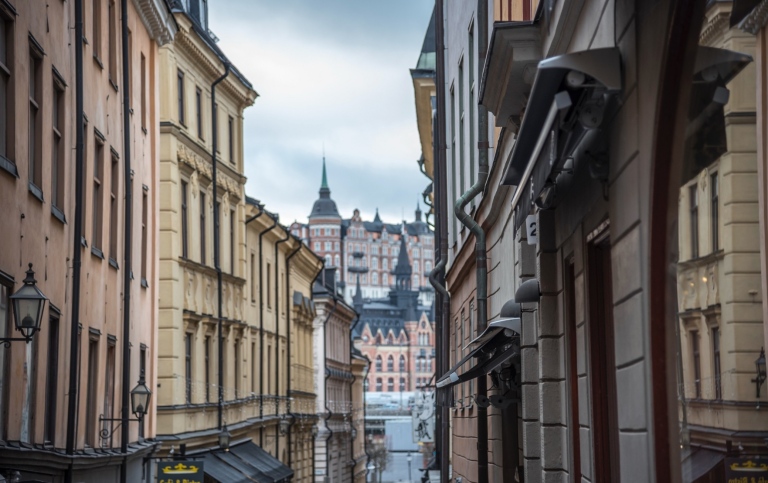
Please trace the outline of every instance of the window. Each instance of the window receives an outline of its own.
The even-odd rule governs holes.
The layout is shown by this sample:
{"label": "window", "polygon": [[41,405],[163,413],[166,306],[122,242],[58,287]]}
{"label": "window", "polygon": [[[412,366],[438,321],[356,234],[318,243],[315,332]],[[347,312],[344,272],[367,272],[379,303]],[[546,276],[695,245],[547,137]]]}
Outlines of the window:
{"label": "window", "polygon": [[271,264],[267,262],[266,275],[266,299],[268,308],[271,308],[271,296],[270,298],[271,292]]}
{"label": "window", "polygon": [[324,246],[325,251],[331,251],[332,249],[332,243],[330,242],[326,242],[325,241]]}
{"label": "window", "polygon": [[700,355],[700,351],[699,336],[697,331],[691,331],[690,334],[691,338],[693,362],[694,380],[695,398],[701,398],[701,378]]}
{"label": "window", "polygon": [[88,370],[87,398],[85,443],[91,447],[96,447],[96,428],[97,416],[100,412],[97,406],[98,380],[98,368],[99,364],[98,349],[98,333],[92,330],[89,335]]}
{"label": "window", "polygon": [[29,65],[29,115],[28,138],[29,177],[30,189],[42,199],[42,135],[42,116],[40,109],[42,98],[42,63],[43,53],[36,45],[35,41],[30,36]]}
{"label": "window", "polygon": [[181,70],[177,70],[177,88],[178,116],[180,124],[185,125],[185,104],[184,100],[185,96],[185,88],[184,90],[185,76]]}
{"label": "window", "polygon": [[429,275],[432,271],[432,263],[429,261],[425,261],[424,264],[425,274]]}
{"label": "window", "polygon": [[13,158],[12,153],[14,121],[13,109],[14,97],[13,91],[10,87],[13,63],[13,24],[12,19],[0,8],[0,162],[4,165],[3,161],[9,161]]}
{"label": "window", "polygon": [[[103,406],[103,413],[105,418],[112,418],[113,414],[115,389],[115,369],[116,339],[112,337],[108,337],[107,357],[105,375],[105,388]],[[104,428],[109,429],[110,422],[103,422]]]}
{"label": "window", "polygon": [[722,399],[721,374],[720,349],[720,335],[718,326],[712,329],[713,366],[714,380],[714,387],[715,399],[719,400]]}
{"label": "window", "polygon": [[390,392],[394,392],[394,379],[392,378],[388,378],[387,385],[387,391]]}
{"label": "window", "polygon": [[689,201],[690,227],[691,259],[698,258],[698,198],[697,183],[689,187]]}
{"label": "window", "polygon": [[[10,360],[11,350],[0,343],[0,377],[0,409],[0,438],[6,441],[7,437],[9,399],[9,391],[11,384],[11,379],[10,370],[11,362]],[[14,337],[11,319],[10,296],[12,292],[13,285],[12,281],[4,278],[0,278],[0,337]]]}
{"label": "window", "polygon": [[147,283],[148,269],[147,271],[148,257],[148,191],[147,187],[144,187],[142,195],[142,214],[141,237],[141,282],[142,286],[146,287]]}
{"label": "window", "polygon": [[712,252],[718,251],[720,247],[719,244],[719,190],[718,173],[716,172],[711,175],[711,221],[712,247]]}
{"label": "window", "polygon": [[235,223],[236,213],[234,209],[230,209],[230,272],[233,276],[235,273],[236,251],[235,248],[235,239],[236,235],[235,228]]}
{"label": "window", "polygon": [[419,272],[420,270],[419,262],[418,261],[414,261],[413,264],[413,271],[415,272]]}
{"label": "window", "polygon": [[213,121],[212,126],[215,125],[217,129],[213,130],[212,128],[212,137],[213,143],[217,145],[217,153],[221,153],[221,148],[218,142],[218,133],[220,129],[218,122],[218,103],[214,103],[213,108],[212,117]]}
{"label": "window", "polygon": [[314,250],[315,252],[319,252],[321,250],[321,246],[320,242],[314,242],[313,247],[314,245]]}
{"label": "window", "polygon": [[240,340],[235,338],[234,343],[234,371],[235,379],[234,383],[235,395],[235,399],[242,397],[241,390],[241,367],[240,344]]}
{"label": "window", "polygon": [[44,441],[48,443],[53,443],[55,439],[57,400],[58,363],[59,343],[59,314],[49,308],[48,349],[45,406]]}
{"label": "window", "polygon": [[210,361],[211,353],[211,336],[206,336],[204,340],[204,366],[205,388],[205,401],[210,403],[210,367],[211,359]]}
{"label": "window", "polygon": [[181,180],[181,227],[182,249],[182,258],[188,258],[188,188],[188,182]]}
{"label": "window", "polygon": [[340,257],[337,253],[334,258],[335,263],[334,266],[339,267],[340,267]]}
{"label": "window", "polygon": [[192,393],[192,333],[185,333],[185,399],[186,403],[191,403]]}
{"label": "window", "polygon": [[406,366],[406,361],[404,355],[400,355],[399,360],[399,370],[402,371],[407,372],[408,370],[408,368]]}
{"label": "window", "polygon": [[21,418],[22,422],[20,440],[29,443],[33,442],[34,429],[36,418],[36,394],[37,372],[37,359],[39,338],[35,338],[31,343],[25,345],[25,361],[23,367],[23,386],[24,386]]}
{"label": "window", "polygon": [[[102,21],[101,6],[102,2],[97,0],[91,0],[92,12],[92,19],[93,41],[93,55],[99,60],[101,56],[101,41]],[[101,63],[100,59],[98,63]]]}
{"label": "window", "polygon": [[387,371],[392,372],[394,371],[394,360],[392,356],[391,355],[388,357],[387,364]]}
{"label": "window", "polygon": [[146,79],[147,75],[146,70],[146,60],[145,55],[141,52],[140,61],[140,92],[141,100],[140,98],[141,106],[141,125],[142,129],[146,132],[147,128],[147,98]]}
{"label": "window", "polygon": [[113,87],[117,88],[118,73],[117,70],[119,56],[117,45],[117,18],[116,5],[114,0],[109,0],[108,9],[108,52],[109,60],[108,64],[109,70],[109,79]]}
{"label": "window", "polygon": [[378,273],[375,272],[371,274],[371,281],[372,285],[378,285]]}
{"label": "window", "polygon": [[375,365],[376,367],[376,371],[381,372],[382,370],[382,360],[381,356],[377,356],[376,359]]}
{"label": "window", "polygon": [[200,263],[205,265],[206,261],[206,200],[205,193],[201,192],[200,195]]}
{"label": "window", "polygon": [[387,286],[389,285],[388,280],[388,274],[384,273],[382,276],[382,285]]}
{"label": "window", "polygon": [[474,185],[475,173],[475,151],[476,147],[475,138],[475,60],[474,33],[474,23],[469,27],[468,38],[468,66],[469,102],[468,106],[469,124],[469,166],[470,186]]}
{"label": "window", "polygon": [[267,350],[267,369],[266,394],[271,394],[271,377],[272,373],[271,372],[271,364],[272,360],[271,355],[271,347],[272,346],[268,345]]}
{"label": "window", "polygon": [[256,393],[256,377],[258,369],[258,363],[256,353],[256,343],[252,341],[251,346],[251,391],[252,395]]}
{"label": "window", "polygon": [[458,66],[458,80],[459,84],[458,93],[459,98],[458,103],[459,123],[458,130],[459,142],[458,155],[459,187],[457,195],[460,195],[466,191],[465,176],[466,169],[465,164],[465,101],[464,94],[465,96],[464,66],[462,58]]}
{"label": "window", "polygon": [[401,392],[406,390],[406,385],[405,378],[403,377],[401,377],[399,383],[399,389]]}
{"label": "window", "polygon": [[235,164],[234,141],[234,119],[231,115],[228,118],[228,150],[231,164]]}
{"label": "window", "polygon": [[388,270],[388,259],[384,258],[382,260],[382,269],[384,270]]}
{"label": "window", "polygon": [[[467,343],[472,340],[476,337],[475,316],[475,302],[472,298],[469,305],[469,334]],[[469,395],[474,394],[474,379],[470,379],[469,384]]]}
{"label": "window", "polygon": [[102,241],[103,203],[102,181],[104,162],[104,141],[98,132],[97,134],[93,167],[93,178],[92,201],[93,205],[92,214],[92,248],[101,253]]}
{"label": "window", "polygon": [[374,269],[378,269],[378,259],[377,257],[373,257],[371,261],[371,267]]}
{"label": "window", "polygon": [[[458,190],[456,187],[457,179],[457,173],[456,162],[457,158],[456,153],[456,105],[454,88],[451,85],[450,94],[451,114],[450,123],[451,161],[451,176],[450,180],[451,184],[451,195],[449,195],[449,201],[454,201],[458,198],[457,194]],[[451,217],[452,221],[452,226],[451,241],[455,244],[457,240],[457,221],[456,217]]]}
{"label": "window", "polygon": [[251,278],[251,303],[255,303],[256,299],[255,294],[256,296],[256,270],[255,263],[256,265],[255,256],[252,252],[250,259],[251,275],[250,280]]}
{"label": "window", "polygon": [[412,255],[414,258],[418,258],[419,256],[419,249],[417,248],[413,248],[412,251]]}
{"label": "window", "polygon": [[376,381],[376,391],[378,392],[382,392],[382,380],[381,378],[377,378]]}
{"label": "window", "polygon": [[198,87],[195,92],[196,112],[197,134],[200,139],[203,139],[203,130],[202,107],[202,90]]}
{"label": "window", "polygon": [[109,245],[110,249],[109,254],[110,259],[115,261],[118,260],[118,224],[119,202],[118,198],[119,182],[119,165],[117,156],[113,151],[111,158],[110,202],[110,218]]}
{"label": "window", "polygon": [[66,117],[65,113],[66,109],[64,90],[64,82],[54,73],[52,111],[52,141],[51,174],[51,205],[63,213],[64,207],[65,175],[66,172],[64,144],[63,137]]}

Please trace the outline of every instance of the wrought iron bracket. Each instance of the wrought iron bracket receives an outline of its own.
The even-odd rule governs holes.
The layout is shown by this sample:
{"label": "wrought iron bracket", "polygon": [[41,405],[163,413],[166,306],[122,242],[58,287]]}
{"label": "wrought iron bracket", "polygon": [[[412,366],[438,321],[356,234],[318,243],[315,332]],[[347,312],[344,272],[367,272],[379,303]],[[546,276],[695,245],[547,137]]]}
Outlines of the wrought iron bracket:
{"label": "wrought iron bracket", "polygon": [[[99,423],[108,422],[120,422],[116,426],[109,428],[104,427],[100,430],[99,435],[100,439],[103,441],[110,439],[116,430],[123,424],[124,420],[121,418],[104,418],[102,413],[99,417]],[[141,422],[144,418],[128,418],[127,421],[132,421]]]}
{"label": "wrought iron bracket", "polygon": [[23,342],[29,343],[32,339],[31,337],[27,338],[28,337],[21,337],[19,338],[0,338],[0,343],[6,348],[10,348],[11,344],[11,342],[16,341],[25,341]]}

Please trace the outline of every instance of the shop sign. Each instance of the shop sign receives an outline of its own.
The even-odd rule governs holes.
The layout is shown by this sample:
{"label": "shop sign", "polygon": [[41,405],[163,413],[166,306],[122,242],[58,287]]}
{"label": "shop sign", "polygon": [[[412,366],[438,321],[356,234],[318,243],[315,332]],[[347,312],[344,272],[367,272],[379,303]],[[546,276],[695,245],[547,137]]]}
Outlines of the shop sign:
{"label": "shop sign", "polygon": [[725,481],[728,483],[768,483],[768,456],[743,456],[736,458],[726,458],[725,463]]}
{"label": "shop sign", "polygon": [[204,479],[203,462],[199,461],[174,460],[176,461],[158,462],[158,483],[202,483]]}

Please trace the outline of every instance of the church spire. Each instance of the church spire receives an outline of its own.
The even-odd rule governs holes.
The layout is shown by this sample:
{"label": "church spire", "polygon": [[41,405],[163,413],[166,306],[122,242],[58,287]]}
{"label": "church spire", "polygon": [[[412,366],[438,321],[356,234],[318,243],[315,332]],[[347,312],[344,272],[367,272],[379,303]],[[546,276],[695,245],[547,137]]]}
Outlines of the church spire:
{"label": "church spire", "polygon": [[421,221],[422,216],[422,212],[420,207],[420,203],[418,199],[417,200],[417,205],[415,213],[415,220],[417,221]]}
{"label": "church spire", "polygon": [[326,166],[325,157],[323,154],[322,175],[321,189],[329,189],[327,179]]}

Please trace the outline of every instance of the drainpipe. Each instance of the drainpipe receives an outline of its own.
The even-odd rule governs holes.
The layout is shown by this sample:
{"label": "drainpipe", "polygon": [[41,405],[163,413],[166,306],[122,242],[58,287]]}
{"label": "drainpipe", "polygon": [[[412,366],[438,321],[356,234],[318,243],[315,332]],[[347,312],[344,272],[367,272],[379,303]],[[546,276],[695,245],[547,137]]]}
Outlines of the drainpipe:
{"label": "drainpipe", "polygon": [[[292,355],[291,344],[291,308],[290,303],[292,299],[290,292],[290,264],[291,260],[304,246],[300,239],[295,238],[299,246],[286,257],[286,278],[287,332],[287,394],[290,399],[291,387],[291,370],[292,366],[291,359]],[[287,440],[288,450],[288,460],[287,464],[290,468],[292,461],[292,427],[295,421],[295,418],[289,405],[288,415],[291,416],[291,422],[288,429]]]}
{"label": "drainpipe", "polygon": [[123,313],[122,365],[123,363],[121,401],[122,407],[121,452],[123,456],[120,473],[120,482],[127,483],[127,453],[130,434],[129,428],[130,410],[130,397],[131,359],[130,348],[131,304],[132,256],[133,211],[131,149],[131,127],[130,123],[131,115],[131,101],[128,86],[130,82],[130,55],[128,41],[128,28],[127,9],[128,0],[121,0],[122,53],[123,103],[123,142],[125,204],[124,211],[124,228]]}
{"label": "drainpipe", "polygon": [[[487,323],[487,251],[485,233],[481,226],[464,210],[467,204],[478,195],[482,193],[488,177],[489,168],[488,163],[488,115],[487,110],[483,105],[478,105],[478,135],[479,169],[477,182],[454,203],[454,211],[456,218],[474,234],[476,243],[475,249],[476,269],[476,293],[478,317],[478,334],[485,330]],[[478,483],[488,483],[488,441],[487,408],[478,406],[477,411],[478,465]],[[478,61],[478,66],[485,64],[487,44],[487,22],[488,16],[486,0],[478,0],[477,4],[478,46],[479,50]],[[477,378],[478,396],[485,396],[487,392],[487,379],[484,375]]]}
{"label": "drainpipe", "polygon": [[75,205],[73,236],[73,275],[72,306],[70,322],[70,359],[66,446],[66,454],[70,456],[70,461],[65,476],[65,483],[72,483],[73,477],[73,463],[72,456],[75,450],[76,428],[77,420],[76,413],[78,398],[79,324],[80,292],[81,264],[82,256],[83,198],[84,126],[83,61],[83,0],[75,0],[75,20],[76,104],[76,123],[75,178],[76,182]]}
{"label": "drainpipe", "polygon": [[[285,228],[285,238],[281,239],[276,242],[274,247],[275,269],[275,307],[275,319],[276,349],[275,354],[276,362],[275,366],[276,376],[276,397],[277,395],[276,413],[279,407],[280,387],[280,374],[279,370],[280,364],[280,332],[279,321],[280,317],[279,308],[279,292],[280,288],[279,277],[279,245],[286,242],[290,239],[290,232]],[[276,454],[279,460],[279,423],[276,439]],[[288,278],[286,271],[286,281]]]}
{"label": "drainpipe", "polygon": [[[352,334],[350,330],[350,372],[353,376],[349,385],[350,419],[350,424],[351,428],[356,429],[354,423],[353,396],[353,387],[356,380],[357,379],[351,369],[352,361]],[[350,458],[353,463],[350,470],[350,481],[354,481],[354,472],[356,464],[354,449],[354,438],[350,437]]]}
{"label": "drainpipe", "polygon": [[259,385],[260,389],[259,399],[260,403],[259,417],[262,424],[259,437],[260,441],[260,446],[263,447],[263,420],[264,388],[264,325],[263,321],[264,303],[263,278],[263,236],[277,226],[277,218],[273,217],[273,224],[259,234],[259,303],[260,339],[260,381]]}
{"label": "drainpipe", "polygon": [[[371,457],[368,451],[367,442],[367,438],[365,432],[367,411],[366,408],[367,395],[367,391],[365,391],[365,382],[363,382],[363,429],[363,446],[364,452],[366,456],[366,465],[365,463],[366,476],[365,480],[368,481],[368,466],[369,466]],[[364,381],[367,381],[370,371],[371,361],[366,354],[364,356],[367,362],[366,370],[365,372]]]}
{"label": "drainpipe", "polygon": [[222,290],[222,273],[220,265],[220,208],[217,195],[218,187],[217,150],[218,146],[216,100],[216,86],[227,78],[231,68],[231,64],[225,60],[224,65],[225,70],[223,75],[216,79],[211,85],[212,138],[212,175],[214,207],[214,264],[217,275],[217,289],[218,349],[218,429],[222,430],[223,408],[223,366],[224,362],[223,353],[223,325],[222,321],[223,313]]}
{"label": "drainpipe", "polygon": [[[327,390],[328,380],[330,376],[330,371],[326,366],[325,377],[325,392],[324,403],[326,411],[325,421],[325,425],[329,432],[329,434],[326,440],[326,478],[329,478],[330,462],[330,449],[329,442],[333,436],[333,432],[330,427],[328,421],[332,416],[333,414],[328,406],[328,392]],[[337,308],[338,303],[336,299],[336,293],[331,294],[334,304],[334,306],[328,314],[324,323],[324,344],[326,344],[326,353],[327,351],[327,324]],[[324,272],[323,274],[323,280],[324,278]]]}
{"label": "drainpipe", "polygon": [[[444,0],[435,0],[436,64],[436,92],[437,102],[436,117],[433,121],[434,182],[433,186],[435,197],[434,205],[439,251],[439,261],[430,275],[430,281],[440,296],[440,304],[436,304],[437,322],[436,353],[439,357],[439,364],[435,361],[441,374],[449,369],[447,350],[450,346],[450,332],[448,326],[450,318],[450,295],[444,285],[445,281],[444,272],[448,258],[448,214],[446,190],[447,182],[445,170],[446,154],[445,71],[444,46]],[[450,456],[449,393],[449,389],[439,389],[437,396],[436,427],[437,454],[440,470],[440,478],[443,483],[448,482]]]}

